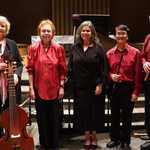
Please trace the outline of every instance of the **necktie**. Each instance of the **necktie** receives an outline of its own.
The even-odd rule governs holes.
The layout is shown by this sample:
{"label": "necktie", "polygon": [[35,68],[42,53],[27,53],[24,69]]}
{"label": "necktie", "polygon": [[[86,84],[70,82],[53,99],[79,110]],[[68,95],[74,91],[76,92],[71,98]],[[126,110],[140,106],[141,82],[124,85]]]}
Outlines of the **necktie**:
{"label": "necktie", "polygon": [[1,49],[2,45],[3,44],[0,44],[0,54],[2,51]]}

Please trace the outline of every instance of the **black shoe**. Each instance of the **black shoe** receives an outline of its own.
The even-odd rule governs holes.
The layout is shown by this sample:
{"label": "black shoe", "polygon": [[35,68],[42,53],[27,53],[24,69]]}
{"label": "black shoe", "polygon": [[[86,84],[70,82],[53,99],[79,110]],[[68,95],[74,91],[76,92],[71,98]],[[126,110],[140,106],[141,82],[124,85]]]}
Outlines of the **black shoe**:
{"label": "black shoe", "polygon": [[43,150],[60,150],[59,147],[55,147],[45,146],[45,149]]}
{"label": "black shoe", "polygon": [[111,148],[119,145],[121,143],[118,141],[112,141],[108,142],[106,146],[109,148]]}
{"label": "black shoe", "polygon": [[[54,150],[61,150],[58,148],[53,148],[55,149],[51,149]],[[49,150],[50,150],[50,149],[49,148]]]}
{"label": "black shoe", "polygon": [[123,150],[132,150],[132,149],[129,144],[126,144],[125,142]]}
{"label": "black shoe", "polygon": [[125,145],[123,142],[121,142],[120,147],[122,149],[124,149]]}
{"label": "black shoe", "polygon": [[36,145],[36,150],[45,150],[45,148],[41,145]]}
{"label": "black shoe", "polygon": [[92,145],[85,145],[82,147],[86,150],[90,150],[91,146]]}
{"label": "black shoe", "polygon": [[95,150],[97,150],[95,149],[99,146],[96,145],[92,145],[94,144],[90,145],[90,149]]}
{"label": "black shoe", "polygon": [[140,146],[141,150],[143,149],[147,150],[145,149],[149,150],[150,148],[150,142],[146,142]]}
{"label": "black shoe", "polygon": [[145,140],[150,140],[150,137],[148,136],[140,136],[140,139]]}

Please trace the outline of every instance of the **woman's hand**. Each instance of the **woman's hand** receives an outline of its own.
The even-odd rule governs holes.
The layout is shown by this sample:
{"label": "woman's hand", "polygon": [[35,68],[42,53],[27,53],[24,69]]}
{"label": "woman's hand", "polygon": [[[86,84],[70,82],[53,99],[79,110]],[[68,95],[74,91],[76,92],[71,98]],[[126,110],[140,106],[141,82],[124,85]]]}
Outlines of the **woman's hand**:
{"label": "woman's hand", "polygon": [[33,87],[29,87],[29,91],[31,100],[35,100],[35,92]]}
{"label": "woman's hand", "polygon": [[132,95],[131,100],[132,102],[136,102],[138,97],[137,95],[133,94]]}
{"label": "woman's hand", "polygon": [[7,65],[6,63],[0,63],[0,71],[4,71],[6,69]]}
{"label": "woman's hand", "polygon": [[64,87],[60,87],[59,89],[59,93],[58,98],[63,98],[64,96]]}
{"label": "woman's hand", "polygon": [[95,91],[95,95],[100,95],[102,92],[102,84],[100,84],[96,86]]}

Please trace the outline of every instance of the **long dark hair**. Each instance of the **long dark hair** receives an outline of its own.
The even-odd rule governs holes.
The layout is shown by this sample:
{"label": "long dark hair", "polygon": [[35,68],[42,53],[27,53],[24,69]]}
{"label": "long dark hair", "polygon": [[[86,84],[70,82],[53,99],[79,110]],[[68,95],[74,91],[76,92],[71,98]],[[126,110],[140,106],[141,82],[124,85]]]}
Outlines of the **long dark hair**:
{"label": "long dark hair", "polygon": [[98,43],[99,42],[98,39],[96,31],[94,26],[91,21],[85,21],[81,23],[76,32],[75,39],[75,44],[79,44],[82,45],[83,43],[83,41],[81,37],[81,32],[84,26],[88,26],[91,30],[92,35],[91,36],[90,43]]}

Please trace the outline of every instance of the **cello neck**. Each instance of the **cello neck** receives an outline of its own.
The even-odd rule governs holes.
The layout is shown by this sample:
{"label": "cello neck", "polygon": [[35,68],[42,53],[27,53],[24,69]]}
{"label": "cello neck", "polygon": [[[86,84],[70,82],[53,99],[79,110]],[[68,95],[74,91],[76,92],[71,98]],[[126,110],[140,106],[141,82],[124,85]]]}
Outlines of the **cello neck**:
{"label": "cello neck", "polygon": [[8,84],[9,103],[9,118],[10,116],[9,120],[10,124],[9,123],[10,129],[10,134],[11,136],[13,132],[16,126],[16,125],[15,121],[17,117],[16,102],[16,92],[14,80],[14,72],[16,68],[16,63],[15,63],[11,61],[8,61],[6,62],[8,66],[7,74]]}

